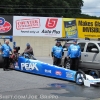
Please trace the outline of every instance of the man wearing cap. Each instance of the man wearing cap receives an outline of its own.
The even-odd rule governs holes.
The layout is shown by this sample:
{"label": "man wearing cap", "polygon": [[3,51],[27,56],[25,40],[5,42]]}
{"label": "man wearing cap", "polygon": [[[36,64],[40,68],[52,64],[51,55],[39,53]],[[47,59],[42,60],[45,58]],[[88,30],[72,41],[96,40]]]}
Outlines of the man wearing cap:
{"label": "man wearing cap", "polygon": [[74,39],[73,44],[70,45],[68,49],[67,56],[67,58],[70,58],[70,69],[73,70],[77,71],[78,70],[79,60],[80,56],[81,58],[81,51],[80,47],[77,43],[77,40],[75,40]]}
{"label": "man wearing cap", "polygon": [[0,49],[1,51],[4,62],[3,69],[4,71],[8,71],[9,67],[10,62],[9,64],[10,51],[12,53],[13,53],[11,47],[9,45],[9,40],[5,40],[5,42],[1,47]]}
{"label": "man wearing cap", "polygon": [[61,61],[64,54],[64,52],[60,41],[57,41],[56,45],[54,46],[53,47],[51,53],[52,58],[53,56],[53,65],[61,66]]}
{"label": "man wearing cap", "polygon": [[27,46],[25,50],[24,49],[24,53],[28,53],[34,55],[33,53],[33,49],[28,42],[26,45]]}

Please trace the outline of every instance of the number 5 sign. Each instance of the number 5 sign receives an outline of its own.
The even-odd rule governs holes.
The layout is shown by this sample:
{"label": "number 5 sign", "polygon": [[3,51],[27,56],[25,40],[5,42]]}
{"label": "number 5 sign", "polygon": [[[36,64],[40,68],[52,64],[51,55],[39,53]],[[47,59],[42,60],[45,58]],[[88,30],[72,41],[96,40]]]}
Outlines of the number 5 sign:
{"label": "number 5 sign", "polygon": [[45,27],[49,29],[52,29],[56,27],[58,20],[58,18],[48,18],[46,22],[46,23]]}

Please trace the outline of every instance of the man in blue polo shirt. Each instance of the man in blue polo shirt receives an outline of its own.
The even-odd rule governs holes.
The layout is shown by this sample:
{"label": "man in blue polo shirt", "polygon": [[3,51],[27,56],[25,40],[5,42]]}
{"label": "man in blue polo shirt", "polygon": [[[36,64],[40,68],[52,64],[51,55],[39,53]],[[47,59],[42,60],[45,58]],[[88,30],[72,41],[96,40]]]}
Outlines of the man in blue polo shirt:
{"label": "man in blue polo shirt", "polygon": [[73,44],[70,45],[68,49],[67,56],[67,58],[70,58],[70,69],[73,70],[77,71],[78,70],[79,60],[81,56],[81,49],[79,45],[77,44],[77,40],[75,40],[74,39]]}
{"label": "man in blue polo shirt", "polygon": [[3,70],[5,71],[8,70],[9,66],[9,62],[10,50],[12,53],[12,50],[10,46],[9,45],[9,41],[7,39],[5,42],[1,47],[2,56],[4,60]]}
{"label": "man in blue polo shirt", "polygon": [[62,57],[64,54],[63,48],[62,48],[60,40],[59,42],[58,40],[55,46],[53,46],[51,53],[52,58],[53,56],[53,65],[61,66],[61,63]]}

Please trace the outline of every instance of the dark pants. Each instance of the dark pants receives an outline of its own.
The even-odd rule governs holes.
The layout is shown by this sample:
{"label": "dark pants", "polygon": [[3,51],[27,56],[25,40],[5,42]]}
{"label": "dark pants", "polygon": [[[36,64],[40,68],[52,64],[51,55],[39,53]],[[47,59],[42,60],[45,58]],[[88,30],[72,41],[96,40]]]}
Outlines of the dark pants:
{"label": "dark pants", "polygon": [[54,57],[53,61],[53,65],[60,66],[61,68],[61,58]]}
{"label": "dark pants", "polygon": [[3,70],[4,68],[4,70],[9,68],[9,57],[3,57],[4,61]]}
{"label": "dark pants", "polygon": [[78,71],[79,59],[80,58],[71,58],[70,61],[70,69],[73,70]]}

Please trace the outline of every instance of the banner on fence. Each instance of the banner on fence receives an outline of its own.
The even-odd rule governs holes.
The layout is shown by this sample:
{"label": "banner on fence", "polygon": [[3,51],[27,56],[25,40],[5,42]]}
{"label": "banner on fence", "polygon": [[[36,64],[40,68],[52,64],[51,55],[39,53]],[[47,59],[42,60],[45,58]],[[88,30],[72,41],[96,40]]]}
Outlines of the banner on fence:
{"label": "banner on fence", "polygon": [[77,19],[73,18],[63,18],[62,21],[62,35],[63,37],[72,38],[87,38],[85,37],[92,38],[100,38],[100,20],[96,19],[83,19],[75,18]]}
{"label": "banner on fence", "polygon": [[0,35],[6,36],[13,35],[13,16],[4,16],[0,15]]}
{"label": "banner on fence", "polygon": [[13,36],[37,36],[52,37],[62,37],[62,26],[61,28],[62,22],[62,18],[45,17],[37,17],[21,16],[14,16],[13,19]]}

